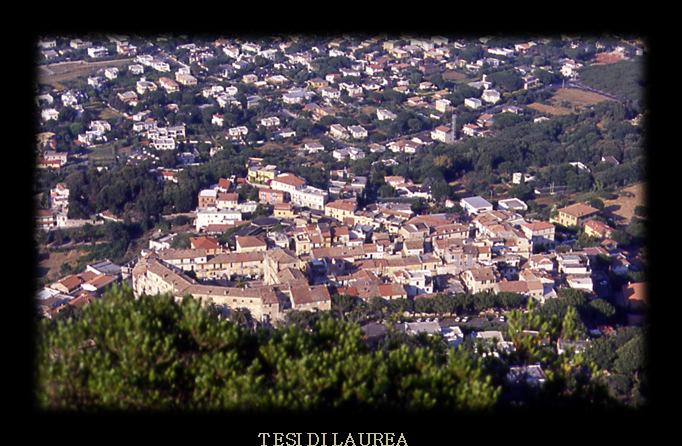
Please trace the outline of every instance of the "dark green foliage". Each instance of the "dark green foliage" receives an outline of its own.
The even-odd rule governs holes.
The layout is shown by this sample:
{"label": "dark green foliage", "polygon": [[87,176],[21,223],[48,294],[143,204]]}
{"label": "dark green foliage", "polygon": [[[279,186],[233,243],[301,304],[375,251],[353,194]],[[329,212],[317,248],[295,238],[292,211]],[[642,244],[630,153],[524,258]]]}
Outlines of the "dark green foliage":
{"label": "dark green foliage", "polygon": [[481,371],[478,361],[464,353],[430,347],[411,347],[401,344],[387,350],[371,351],[364,345],[359,325],[326,317],[302,323],[311,329],[306,330],[293,323],[275,330],[255,332],[239,324],[217,317],[190,297],[177,304],[168,296],[133,298],[129,290],[115,289],[100,300],[86,307],[80,316],[56,322],[45,321],[40,324],[38,357],[39,362],[37,395],[41,407],[56,409],[85,409],[106,408],[132,410],[193,409],[272,409],[303,410],[356,407],[417,410],[436,408],[483,409],[493,407],[500,392]]}
{"label": "dark green foliage", "polygon": [[611,372],[605,380],[610,392],[616,398],[631,405],[637,405],[643,403],[643,395],[646,391],[646,361],[644,339],[645,333],[638,327],[625,327],[617,330],[615,334],[602,337],[593,341],[586,354],[588,360],[592,361],[601,369]]}
{"label": "dark green foliage", "polygon": [[508,70],[504,71],[501,71],[490,74],[489,79],[496,85],[507,91],[512,92],[523,88],[523,81],[520,75],[516,71],[512,70]]}
{"label": "dark green foliage", "polygon": [[171,247],[177,249],[185,249],[190,248],[190,234],[188,233],[180,233],[175,236],[171,244]]}
{"label": "dark green foliage", "polygon": [[534,188],[530,184],[522,183],[515,185],[510,189],[509,194],[511,196],[519,199],[525,201],[532,199],[534,196]]}
{"label": "dark green foliage", "polygon": [[604,91],[631,102],[635,108],[641,107],[642,93],[645,83],[642,63],[640,59],[631,61],[621,61],[613,64],[597,65],[590,65],[581,69],[580,74],[581,82],[596,89]]}

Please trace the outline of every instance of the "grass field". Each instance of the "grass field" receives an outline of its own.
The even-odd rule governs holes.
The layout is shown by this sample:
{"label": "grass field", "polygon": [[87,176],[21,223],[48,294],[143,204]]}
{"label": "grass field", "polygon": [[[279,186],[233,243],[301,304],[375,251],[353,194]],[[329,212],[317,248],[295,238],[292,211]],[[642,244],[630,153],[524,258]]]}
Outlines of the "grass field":
{"label": "grass field", "polygon": [[547,104],[537,103],[532,103],[527,107],[543,113],[554,115],[566,115],[589,106],[605,101],[612,100],[607,97],[596,93],[573,88],[561,88],[549,99]]}
{"label": "grass field", "polygon": [[39,67],[38,78],[39,83],[50,85],[58,89],[64,88],[63,83],[82,77],[90,75],[99,69],[111,67],[121,67],[130,63],[132,60],[131,58],[94,62],[77,61],[71,62],[65,62]]}
{"label": "grass field", "polygon": [[103,120],[107,120],[121,116],[123,116],[121,114],[107,107],[102,110],[99,115],[99,118]]}
{"label": "grass field", "polygon": [[262,145],[263,146],[257,147],[261,150],[280,150],[284,148],[284,146],[280,144],[272,142],[267,142]]}
{"label": "grass field", "polygon": [[587,106],[596,104],[605,101],[611,100],[610,98],[596,93],[573,88],[560,88],[554,95],[550,101],[560,103],[563,101],[570,102],[571,104],[580,108]]}
{"label": "grass field", "polygon": [[528,104],[528,108],[532,109],[544,114],[559,115],[567,115],[572,113],[572,110],[564,107],[560,107],[539,103],[536,102],[529,105]]}
{"label": "grass field", "polygon": [[93,147],[89,150],[88,157],[89,160],[96,163],[101,162],[105,163],[110,162],[114,160],[116,156],[116,150],[113,143],[108,143],[103,145]]}
{"label": "grass field", "polygon": [[451,71],[447,71],[442,74],[444,80],[453,81],[455,82],[460,81],[467,79],[467,77],[465,74],[452,70]]}

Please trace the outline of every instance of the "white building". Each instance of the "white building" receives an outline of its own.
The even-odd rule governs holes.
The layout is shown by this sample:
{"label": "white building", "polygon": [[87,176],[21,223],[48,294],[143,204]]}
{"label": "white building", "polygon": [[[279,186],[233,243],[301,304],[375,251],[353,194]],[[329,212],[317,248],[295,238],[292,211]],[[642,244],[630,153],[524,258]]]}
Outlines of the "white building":
{"label": "white building", "polygon": [[111,67],[104,70],[104,76],[108,79],[112,80],[117,78],[119,73],[119,69],[115,67]]}
{"label": "white building", "polygon": [[172,138],[165,137],[162,137],[154,139],[150,142],[150,146],[158,150],[174,150],[176,147],[175,140]]}
{"label": "white building", "polygon": [[242,217],[242,213],[237,210],[223,209],[220,210],[211,208],[199,208],[197,210],[195,224],[196,231],[200,231],[210,225],[218,225],[233,224],[238,221],[241,221]]}
{"label": "white building", "polygon": [[498,209],[506,211],[525,211],[529,208],[526,203],[516,198],[509,198],[511,199],[500,200],[498,203]]}
{"label": "white building", "polygon": [[482,94],[481,98],[486,102],[491,103],[493,104],[498,102],[501,98],[500,94],[497,90],[491,89],[486,89]]}
{"label": "white building", "polygon": [[59,113],[56,109],[52,108],[48,109],[46,109],[41,111],[41,118],[45,121],[54,120],[58,120],[59,118]]}
{"label": "white building", "polygon": [[272,127],[279,126],[280,124],[280,119],[275,116],[273,117],[264,118],[260,120],[260,124],[265,127]]}
{"label": "white building", "polygon": [[87,53],[89,57],[94,58],[106,57],[108,54],[108,50],[104,47],[101,46],[97,47],[91,47],[87,49]]}
{"label": "white building", "polygon": [[307,207],[311,209],[324,211],[324,205],[328,199],[328,195],[327,191],[309,186],[304,186],[303,188],[297,189],[290,193],[292,203],[302,207]]}
{"label": "white building", "polygon": [[487,211],[493,211],[493,205],[486,200],[479,196],[470,197],[464,198],[460,200],[460,206],[470,215],[472,215]]}
{"label": "white building", "polygon": [[442,125],[437,127],[431,131],[431,138],[434,140],[443,142],[447,144],[450,144],[454,142],[453,134],[450,128],[446,126]]}
{"label": "white building", "polygon": [[464,105],[469,108],[473,109],[477,109],[481,107],[483,102],[479,99],[475,98],[466,98],[464,101]]}
{"label": "white building", "polygon": [[389,110],[377,108],[376,112],[377,118],[377,119],[381,121],[384,120],[395,120],[397,117],[397,115]]}

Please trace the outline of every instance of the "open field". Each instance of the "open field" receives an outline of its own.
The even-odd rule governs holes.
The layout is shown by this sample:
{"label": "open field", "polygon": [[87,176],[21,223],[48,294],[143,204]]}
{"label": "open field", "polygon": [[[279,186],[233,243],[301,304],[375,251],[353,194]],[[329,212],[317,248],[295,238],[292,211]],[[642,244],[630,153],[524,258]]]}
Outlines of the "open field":
{"label": "open field", "polygon": [[50,85],[56,88],[63,88],[63,82],[70,81],[85,76],[89,75],[102,68],[115,67],[121,68],[131,62],[131,58],[94,62],[77,61],[69,62],[65,62],[39,67],[38,78],[39,83]]}
{"label": "open field", "polygon": [[549,98],[548,104],[536,103],[532,103],[527,107],[543,113],[554,115],[566,115],[582,108],[612,99],[605,96],[595,93],[574,88],[559,88],[550,100]]}
{"label": "open field", "polygon": [[99,118],[103,120],[107,120],[122,116],[121,113],[119,113],[110,108],[106,107],[100,112],[99,117]]}
{"label": "open field", "polygon": [[572,88],[560,88],[555,94],[550,101],[556,103],[560,103],[563,101],[569,102],[574,106],[581,108],[599,103],[605,101],[611,100],[610,98],[593,92]]}
{"label": "open field", "polygon": [[116,152],[115,147],[111,144],[104,144],[106,145],[92,147],[89,153],[88,158],[94,161],[110,160],[115,158]]}
{"label": "open field", "polygon": [[541,113],[555,115],[567,115],[573,112],[572,110],[564,107],[559,107],[535,102],[526,106],[531,109],[535,110]]}
{"label": "open field", "polygon": [[595,55],[594,60],[597,64],[611,64],[619,62],[624,60],[624,56],[620,54],[611,52],[612,53],[599,53]]}
{"label": "open field", "polygon": [[623,224],[628,224],[634,215],[634,210],[636,206],[642,205],[646,206],[645,199],[645,190],[644,192],[645,183],[638,183],[623,189],[623,191],[633,193],[634,197],[629,197],[621,195],[616,200],[604,200],[605,207],[605,211],[619,218]]}
{"label": "open field", "polygon": [[461,81],[467,79],[467,77],[465,74],[452,70],[444,72],[442,76],[444,80],[453,81],[458,82],[456,81]]}
{"label": "open field", "polygon": [[371,106],[365,106],[361,108],[362,113],[369,115],[374,115],[376,112],[377,107]]}

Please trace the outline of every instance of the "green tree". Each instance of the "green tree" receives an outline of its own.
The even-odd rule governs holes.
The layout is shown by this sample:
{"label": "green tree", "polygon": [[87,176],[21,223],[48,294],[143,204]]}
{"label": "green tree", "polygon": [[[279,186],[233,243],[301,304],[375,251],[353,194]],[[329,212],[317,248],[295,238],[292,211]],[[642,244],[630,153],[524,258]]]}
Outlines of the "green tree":
{"label": "green tree", "polygon": [[583,339],[587,333],[584,325],[578,315],[576,308],[572,306],[569,306],[564,317],[562,322],[561,337],[564,339],[572,340]]}
{"label": "green tree", "polygon": [[414,410],[435,409],[488,409],[496,404],[501,391],[483,370],[480,361],[462,351],[444,350],[440,342],[428,341],[418,347],[399,344],[373,352],[364,344],[359,324],[334,319],[328,315],[315,317],[304,327],[288,324],[273,329],[253,331],[243,325],[218,316],[219,308],[204,306],[189,296],[178,302],[169,295],[134,297],[129,289],[115,288],[71,317],[55,321],[43,320],[39,327],[37,395],[41,407],[53,409],[195,410],[248,409],[310,410],[328,408],[360,408]]}
{"label": "green tree", "polygon": [[175,249],[185,249],[190,248],[190,233],[180,233],[175,236],[170,246]]}

